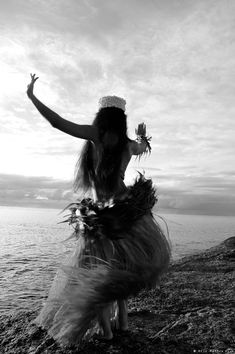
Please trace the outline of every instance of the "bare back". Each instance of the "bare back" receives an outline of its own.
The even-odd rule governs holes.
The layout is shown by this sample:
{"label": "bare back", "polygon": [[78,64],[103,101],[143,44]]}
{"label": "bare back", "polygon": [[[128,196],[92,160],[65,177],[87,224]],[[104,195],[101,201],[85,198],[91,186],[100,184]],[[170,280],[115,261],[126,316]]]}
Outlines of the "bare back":
{"label": "bare back", "polygon": [[[119,173],[118,182],[118,183],[114,196],[118,196],[125,192],[126,188],[127,188],[124,182],[125,174],[125,172],[130,161],[132,156],[131,146],[130,142],[128,142],[126,147],[123,152],[122,157],[120,168],[118,172]],[[98,142],[93,142],[95,149],[93,149],[93,156],[95,163],[95,171],[98,164],[98,161],[100,157],[100,152],[102,148],[101,143],[97,141]],[[99,192],[97,189],[95,192],[98,199],[101,197],[103,198],[104,196],[103,192]]]}

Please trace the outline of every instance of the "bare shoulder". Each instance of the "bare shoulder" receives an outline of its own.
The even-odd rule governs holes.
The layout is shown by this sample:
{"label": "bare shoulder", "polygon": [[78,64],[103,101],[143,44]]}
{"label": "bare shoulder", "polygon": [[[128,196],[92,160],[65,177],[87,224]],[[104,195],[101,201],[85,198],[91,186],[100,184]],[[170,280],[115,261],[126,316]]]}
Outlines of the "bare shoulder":
{"label": "bare shoulder", "polygon": [[136,155],[138,154],[139,144],[138,145],[137,141],[133,140],[130,140],[128,146],[129,144],[129,150],[131,154],[132,155]]}
{"label": "bare shoulder", "polygon": [[133,155],[140,155],[144,153],[146,151],[147,145],[145,141],[142,141],[138,142],[140,141],[131,140],[130,143],[130,153]]}
{"label": "bare shoulder", "polygon": [[91,137],[90,141],[91,139],[94,143],[98,142],[99,138],[97,137],[99,136],[97,127],[93,126],[94,125],[89,125],[90,133]]}
{"label": "bare shoulder", "polygon": [[91,125],[77,125],[75,126],[73,131],[76,135],[76,137],[88,140],[95,142],[99,141],[98,140],[98,130],[95,126]]}

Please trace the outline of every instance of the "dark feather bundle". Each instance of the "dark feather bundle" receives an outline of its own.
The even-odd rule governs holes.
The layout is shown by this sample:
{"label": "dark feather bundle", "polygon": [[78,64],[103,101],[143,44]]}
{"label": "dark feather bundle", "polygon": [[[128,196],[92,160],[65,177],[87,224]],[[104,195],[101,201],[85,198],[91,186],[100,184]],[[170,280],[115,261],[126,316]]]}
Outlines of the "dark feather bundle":
{"label": "dark feather bundle", "polygon": [[147,179],[139,172],[139,176],[136,180],[133,186],[129,187],[122,199],[115,199],[112,205],[105,205],[104,203],[96,202],[89,198],[84,199],[80,202],[70,204],[65,209],[69,209],[71,213],[65,221],[74,226],[75,231],[75,235],[87,237],[95,240],[97,237],[113,239],[117,239],[122,237],[121,235],[123,231],[128,232],[136,220],[149,213],[157,201],[156,192],[151,179]]}

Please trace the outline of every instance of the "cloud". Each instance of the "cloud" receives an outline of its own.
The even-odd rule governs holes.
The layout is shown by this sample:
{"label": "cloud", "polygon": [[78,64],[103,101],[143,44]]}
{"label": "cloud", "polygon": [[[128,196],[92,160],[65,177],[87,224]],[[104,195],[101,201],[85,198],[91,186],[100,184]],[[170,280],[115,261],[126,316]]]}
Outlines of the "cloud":
{"label": "cloud", "polygon": [[188,214],[205,215],[215,215],[234,216],[235,205],[234,198],[228,195],[224,195],[221,192],[220,195],[215,195],[213,192],[205,194],[206,193],[201,194],[197,193],[196,195],[191,194],[185,194],[184,192],[174,191],[168,191],[164,194],[160,194],[159,202],[156,207],[156,209],[159,205],[161,211],[163,209],[169,212],[178,213]]}
{"label": "cloud", "polygon": [[175,212],[188,213],[215,215],[235,215],[235,190],[234,179],[230,172],[221,176],[201,176],[197,175],[185,176],[184,174],[168,175],[169,176],[163,174],[154,178],[158,187],[160,208],[171,209]]}
{"label": "cloud", "polygon": [[[72,177],[75,161],[83,142],[55,130],[41,117],[26,96],[25,91],[30,72],[36,71],[40,78],[34,91],[42,101],[65,118],[81,124],[87,124],[91,122],[97,109],[97,101],[100,96],[112,93],[123,96],[127,99],[130,137],[134,137],[134,129],[140,121],[147,122],[148,134],[152,136],[153,154],[139,164],[132,162],[132,166],[145,168],[150,165],[159,169],[168,184],[167,193],[173,193],[169,186],[175,176],[180,192],[183,185],[188,186],[188,175],[192,184],[185,193],[190,193],[190,187],[203,189],[205,193],[222,193],[223,183],[228,187],[227,172],[234,163],[234,80],[231,79],[234,73],[234,1],[230,0],[225,3],[218,0],[199,1],[183,0],[130,1],[60,0],[30,2],[9,0],[1,5],[0,19],[4,25],[0,39],[0,63],[2,70],[0,88],[0,110],[1,128],[0,151],[4,152],[0,171],[7,174],[38,175],[68,179]],[[225,179],[212,187],[213,181],[207,177],[224,175]],[[37,195],[50,198],[39,190]],[[60,191],[54,196],[60,198]]]}
{"label": "cloud", "polygon": [[71,199],[69,198],[75,198],[75,194],[72,193],[72,182],[57,180],[52,178],[46,177],[30,177],[17,175],[1,174],[0,177],[0,204],[5,205],[40,206],[61,208],[63,206],[65,207],[66,203],[68,204]]}
{"label": "cloud", "polygon": [[[161,173],[157,168],[154,173],[153,169],[149,169],[157,188],[157,192],[159,200],[155,208],[169,212],[206,214],[219,215],[234,215],[235,211],[235,189],[230,171],[226,177],[211,177],[193,176],[186,178],[183,174],[167,175]],[[72,192],[72,181],[64,181],[46,177],[31,177],[0,174],[0,205],[5,205],[51,207],[62,209],[70,202],[82,197],[82,194],[79,195]]]}
{"label": "cloud", "polygon": [[3,190],[7,186],[8,189],[22,189],[26,188],[33,189],[40,186],[40,188],[60,188],[69,188],[71,182],[59,180],[48,177],[39,176],[37,177],[30,177],[21,175],[17,175],[1,174],[0,177],[0,189]]}

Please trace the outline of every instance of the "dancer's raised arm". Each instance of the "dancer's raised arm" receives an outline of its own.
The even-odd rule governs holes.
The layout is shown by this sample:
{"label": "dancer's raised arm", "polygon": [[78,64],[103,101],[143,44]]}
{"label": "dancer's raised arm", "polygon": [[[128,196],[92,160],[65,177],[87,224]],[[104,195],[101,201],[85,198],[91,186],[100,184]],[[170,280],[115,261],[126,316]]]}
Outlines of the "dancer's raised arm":
{"label": "dancer's raised arm", "polygon": [[48,120],[53,127],[58,129],[68,134],[78,138],[94,141],[96,141],[98,135],[95,127],[91,125],[80,125],[69,121],[64,119],[45,105],[33,94],[34,84],[39,77],[35,77],[35,74],[31,75],[31,81],[27,88],[27,94],[29,98],[33,103],[42,116]]}

